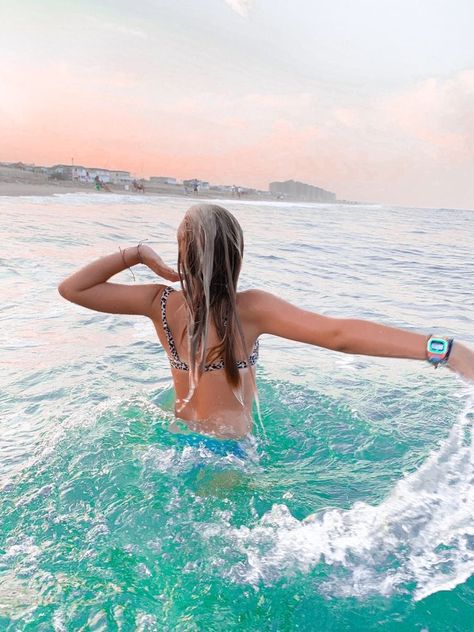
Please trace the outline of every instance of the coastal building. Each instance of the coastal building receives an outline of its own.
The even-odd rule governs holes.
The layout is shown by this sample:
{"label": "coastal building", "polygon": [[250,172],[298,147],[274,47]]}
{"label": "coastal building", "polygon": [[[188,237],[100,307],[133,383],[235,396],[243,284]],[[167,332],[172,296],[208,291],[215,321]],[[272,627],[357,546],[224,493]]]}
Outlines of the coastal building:
{"label": "coastal building", "polygon": [[247,187],[241,187],[241,193],[245,195],[256,195],[261,193],[256,189]]}
{"label": "coastal building", "polygon": [[70,165],[58,164],[49,168],[48,173],[50,177],[59,179],[64,180],[81,180],[86,177],[87,172],[86,168],[78,165]]}
{"label": "coastal building", "polygon": [[210,190],[228,193],[232,193],[232,192],[234,188],[232,185],[213,185]]}
{"label": "coastal building", "polygon": [[109,172],[111,180],[110,181],[114,184],[129,184],[132,180],[132,176],[131,178],[130,172],[126,171],[118,170],[106,170]]}
{"label": "coastal building", "polygon": [[49,168],[44,166],[35,165],[33,168],[33,172],[41,174],[46,175],[49,173]]}
{"label": "coastal building", "polygon": [[324,202],[336,202],[336,194],[315,186],[292,180],[281,182],[273,182],[269,184],[269,189],[272,194],[278,196],[295,198],[307,201]]}
{"label": "coastal building", "polygon": [[31,173],[48,174],[50,168],[43,166],[33,164],[35,163],[28,164],[21,162],[14,162],[16,163],[8,162],[0,162],[0,167],[5,167],[7,168],[30,172]]}
{"label": "coastal building", "polygon": [[173,177],[159,176],[153,176],[149,178],[149,180],[151,185],[155,184],[156,185],[164,184],[171,185],[176,185],[178,184],[177,179]]}
{"label": "coastal building", "polygon": [[0,165],[1,166],[9,168],[21,170],[23,171],[34,172],[35,169],[35,165],[31,163],[32,164],[28,164],[21,162],[1,162]]}
{"label": "coastal building", "polygon": [[130,172],[118,170],[111,170],[100,168],[85,167],[80,165],[70,165],[58,164],[49,168],[48,172],[51,177],[66,180],[71,180],[83,182],[92,182],[97,175],[102,182],[116,184],[129,184],[132,180]]}

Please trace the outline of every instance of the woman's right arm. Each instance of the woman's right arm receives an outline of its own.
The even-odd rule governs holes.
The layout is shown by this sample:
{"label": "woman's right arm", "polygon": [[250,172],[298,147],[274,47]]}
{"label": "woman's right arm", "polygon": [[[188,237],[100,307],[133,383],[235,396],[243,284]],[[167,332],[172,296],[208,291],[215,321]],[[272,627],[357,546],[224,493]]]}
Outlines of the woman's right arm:
{"label": "woman's right arm", "polygon": [[[259,334],[266,333],[297,341],[303,342],[344,353],[386,357],[426,360],[426,351],[427,335],[415,333],[365,320],[333,318],[324,316],[295,306],[270,293],[258,290],[252,290],[249,305],[252,319]],[[447,366],[464,377],[474,381],[474,352],[455,341]]]}

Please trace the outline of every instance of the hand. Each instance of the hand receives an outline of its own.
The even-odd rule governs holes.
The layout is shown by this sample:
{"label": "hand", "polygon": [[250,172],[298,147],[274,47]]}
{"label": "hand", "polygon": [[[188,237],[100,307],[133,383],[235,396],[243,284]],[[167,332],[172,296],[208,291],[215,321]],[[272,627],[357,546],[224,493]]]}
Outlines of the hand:
{"label": "hand", "polygon": [[474,383],[474,352],[470,349],[455,341],[454,341],[453,346],[447,365],[451,369],[462,377]]}
{"label": "hand", "polygon": [[179,281],[179,275],[174,269],[165,264],[161,257],[149,246],[145,244],[140,244],[140,254],[144,264],[161,277],[169,281],[174,282]]}

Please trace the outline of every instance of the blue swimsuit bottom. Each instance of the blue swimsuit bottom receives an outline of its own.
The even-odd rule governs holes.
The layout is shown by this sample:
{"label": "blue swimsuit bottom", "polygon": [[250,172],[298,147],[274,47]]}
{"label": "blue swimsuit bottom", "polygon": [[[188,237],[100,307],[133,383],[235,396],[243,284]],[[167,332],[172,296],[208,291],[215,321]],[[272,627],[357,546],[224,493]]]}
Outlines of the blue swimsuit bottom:
{"label": "blue swimsuit bottom", "polygon": [[228,456],[235,457],[243,461],[254,461],[258,459],[257,454],[257,450],[255,438],[250,435],[240,439],[221,439],[191,431],[182,420],[175,418],[173,421],[173,427],[180,429],[171,431],[174,442],[182,449],[186,447],[201,448],[220,458]]}
{"label": "blue swimsuit bottom", "polygon": [[223,440],[211,437],[204,436],[197,433],[189,432],[191,433],[177,433],[173,435],[179,446],[184,447],[189,446],[197,448],[203,448],[207,450],[217,457],[233,456],[243,460],[247,460],[249,456],[248,451],[249,443],[248,439],[237,440],[227,439]]}

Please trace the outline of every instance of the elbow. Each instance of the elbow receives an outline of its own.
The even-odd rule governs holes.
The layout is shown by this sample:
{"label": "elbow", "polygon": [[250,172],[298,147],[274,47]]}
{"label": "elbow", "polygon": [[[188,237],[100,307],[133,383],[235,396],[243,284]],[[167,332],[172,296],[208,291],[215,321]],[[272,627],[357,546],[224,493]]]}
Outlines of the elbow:
{"label": "elbow", "polygon": [[61,297],[67,300],[72,301],[72,293],[70,288],[66,282],[67,281],[63,281],[58,285],[57,290]]}
{"label": "elbow", "polygon": [[342,326],[338,326],[333,332],[331,348],[332,350],[343,353],[351,353],[350,347],[350,343],[348,338],[347,333]]}

